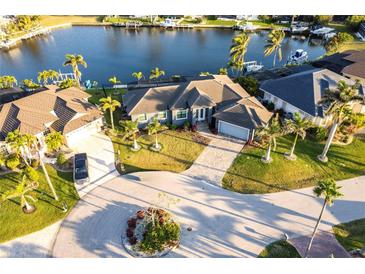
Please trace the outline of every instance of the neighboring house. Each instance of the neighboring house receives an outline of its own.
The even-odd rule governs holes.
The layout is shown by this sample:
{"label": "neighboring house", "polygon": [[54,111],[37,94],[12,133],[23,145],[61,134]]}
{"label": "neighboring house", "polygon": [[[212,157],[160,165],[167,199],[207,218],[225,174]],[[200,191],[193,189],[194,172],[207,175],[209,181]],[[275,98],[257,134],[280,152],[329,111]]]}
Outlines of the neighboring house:
{"label": "neighboring house", "polygon": [[365,87],[365,50],[359,51],[351,50],[340,53],[336,53],[332,55],[322,58],[312,63],[314,66],[328,69],[344,76],[350,79],[355,80],[359,80]]}
{"label": "neighboring house", "polygon": [[100,131],[102,124],[102,114],[97,107],[89,103],[87,99],[90,95],[75,87],[64,89],[60,89],[54,85],[48,85],[44,90],[0,106],[0,139],[4,140],[9,132],[19,129],[22,134],[28,133],[37,136],[43,145],[44,136],[48,133],[54,131],[62,132],[68,145],[71,146],[92,134]]}
{"label": "neighboring house", "polygon": [[[311,120],[315,124],[319,126],[326,126],[332,117],[325,116],[325,110],[320,102],[327,89],[332,89],[336,88],[338,81],[343,80],[350,85],[356,83],[352,80],[342,76],[327,69],[313,69],[278,79],[264,81],[260,87],[265,101],[271,102],[275,105],[275,109],[283,109],[284,112],[293,114],[297,112]],[[363,95],[363,90],[361,85],[359,93]]]}
{"label": "neighboring house", "polygon": [[218,132],[228,135],[247,140],[253,136],[255,128],[264,125],[270,120],[272,113],[267,111],[255,98],[250,96],[239,84],[235,83],[226,75],[214,75],[193,80],[176,85],[132,90],[128,91],[123,97],[123,105],[131,120],[138,120],[140,128],[144,128],[153,117],[158,117],[161,123],[166,123],[180,126],[187,122],[191,124],[196,124],[200,122],[206,123],[217,128]]}

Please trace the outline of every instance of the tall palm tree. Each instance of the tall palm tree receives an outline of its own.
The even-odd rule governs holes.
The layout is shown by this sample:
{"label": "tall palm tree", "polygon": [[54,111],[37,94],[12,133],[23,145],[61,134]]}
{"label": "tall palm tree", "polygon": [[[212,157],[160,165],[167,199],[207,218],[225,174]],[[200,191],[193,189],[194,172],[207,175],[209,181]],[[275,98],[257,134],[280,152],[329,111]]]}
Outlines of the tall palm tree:
{"label": "tall palm tree", "polygon": [[116,109],[117,107],[121,107],[121,103],[118,101],[111,98],[111,96],[109,96],[105,98],[101,98],[99,101],[101,104],[101,108],[105,111],[109,110],[110,112],[110,116],[112,128],[113,131],[114,129],[114,124],[113,113]]}
{"label": "tall palm tree", "polygon": [[353,103],[357,102],[361,102],[365,99],[359,95],[359,91],[360,85],[358,81],[352,86],[348,85],[345,81],[342,80],[337,83],[337,88],[332,90],[330,89],[326,90],[325,94],[320,102],[326,109],[326,115],[332,117],[332,125],[324,148],[322,154],[318,156],[318,159],[323,162],[325,162],[328,160],[327,153],[335,135],[338,126],[343,122],[351,118],[351,107]]}
{"label": "tall palm tree", "polygon": [[20,198],[20,205],[22,209],[23,209],[25,213],[30,213],[34,211],[35,210],[35,206],[30,204],[28,200],[35,202],[38,200],[32,196],[28,193],[33,191],[38,188],[39,184],[37,181],[30,182],[27,180],[26,175],[24,175],[23,174],[21,183],[17,185],[15,189],[7,191],[1,195],[2,201],[13,199],[16,198]]}
{"label": "tall palm tree", "polygon": [[156,81],[157,84],[157,79],[162,76],[165,75],[165,71],[161,70],[157,67],[156,68],[151,70],[150,76],[149,79],[155,79]]}
{"label": "tall palm tree", "polygon": [[144,79],[144,76],[142,72],[140,71],[138,72],[134,72],[132,73],[132,77],[136,78],[137,80],[138,85],[140,81],[143,77]]}
{"label": "tall palm tree", "polygon": [[158,142],[158,133],[166,129],[167,129],[167,127],[163,125],[160,124],[157,117],[154,117],[151,123],[149,123],[147,127],[149,136],[150,135],[155,135],[155,140],[154,149],[158,150],[161,149],[161,145]]}
{"label": "tall palm tree", "polygon": [[336,185],[336,181],[330,178],[320,181],[318,184],[313,190],[313,191],[317,197],[319,197],[323,196],[324,200],[322,208],[319,216],[317,221],[312,235],[306,251],[305,253],[305,257],[307,257],[310,250],[316,233],[319,225],[321,221],[324,211],[327,205],[331,206],[336,198],[343,196],[343,194],[338,190],[342,187]]}
{"label": "tall palm tree", "polygon": [[249,37],[246,33],[242,32],[236,36],[232,39],[232,44],[230,48],[230,62],[231,66],[236,68],[237,70],[237,74],[243,70],[244,64],[244,57],[246,53],[250,38]]}
{"label": "tall palm tree", "polygon": [[66,54],[65,57],[66,57],[66,61],[64,61],[63,66],[71,66],[74,74],[76,78],[76,83],[77,81],[78,86],[80,86],[80,82],[82,73],[80,71],[78,66],[81,65],[87,68],[87,64],[84,59],[82,55]]}
{"label": "tall palm tree", "polygon": [[294,152],[298,137],[301,137],[302,140],[304,140],[306,136],[306,130],[312,127],[313,127],[311,121],[305,118],[302,118],[300,114],[296,112],[294,115],[293,120],[286,120],[285,126],[285,130],[288,132],[295,134],[295,136],[292,147],[290,151],[285,153],[286,157],[291,160],[295,160],[296,158]]}
{"label": "tall palm tree", "polygon": [[268,36],[269,38],[267,41],[264,52],[265,56],[272,55],[270,54],[274,53],[273,64],[274,68],[275,67],[277,54],[280,62],[282,59],[282,55],[281,44],[283,40],[285,37],[285,33],[283,30],[279,30],[273,29]]}
{"label": "tall palm tree", "polygon": [[121,83],[120,79],[119,81],[116,76],[111,76],[113,77],[110,77],[108,81],[113,85],[120,84]]}
{"label": "tall palm tree", "polygon": [[285,134],[283,130],[282,126],[280,123],[278,115],[276,115],[270,122],[268,125],[257,129],[256,134],[257,137],[262,141],[268,145],[268,147],[265,155],[262,159],[263,163],[268,163],[272,162],[271,153],[271,148],[273,147],[274,152],[276,149],[276,138],[284,135]]}
{"label": "tall palm tree", "polygon": [[59,73],[57,71],[51,70],[46,70],[39,72],[37,78],[39,83],[45,85],[47,85],[49,83],[49,79],[53,80],[58,78],[59,77]]}
{"label": "tall palm tree", "polygon": [[138,125],[138,120],[134,121],[128,120],[124,120],[119,122],[122,127],[124,135],[123,140],[127,138],[132,137],[133,139],[133,145],[132,149],[136,151],[140,149],[140,147],[137,142],[137,133],[139,132]]}

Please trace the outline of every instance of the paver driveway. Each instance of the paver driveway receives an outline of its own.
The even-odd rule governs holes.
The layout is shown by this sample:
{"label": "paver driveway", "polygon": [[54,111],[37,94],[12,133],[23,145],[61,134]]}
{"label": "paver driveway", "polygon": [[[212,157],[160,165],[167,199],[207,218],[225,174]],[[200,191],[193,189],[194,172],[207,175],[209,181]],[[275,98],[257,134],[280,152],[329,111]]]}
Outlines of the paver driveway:
{"label": "paver driveway", "polygon": [[[165,172],[141,172],[117,178],[105,183],[92,191],[84,197],[64,221],[56,239],[53,251],[53,257],[129,257],[121,245],[121,234],[125,227],[127,218],[139,208],[149,206],[151,202],[156,203],[159,192],[165,192],[171,197],[181,199],[175,204],[171,205],[170,209],[182,225],[182,237],[180,247],[169,254],[168,257],[255,257],[269,243],[281,237],[284,232],[291,237],[305,235],[311,232],[321,208],[322,200],[313,197],[312,188],[264,195],[245,195],[234,193],[186,176]],[[335,202],[334,206],[326,210],[320,229],[329,230],[335,224],[365,217],[365,177],[361,177],[339,182],[343,187],[344,197]],[[192,232],[187,231],[188,226],[192,227]]]}

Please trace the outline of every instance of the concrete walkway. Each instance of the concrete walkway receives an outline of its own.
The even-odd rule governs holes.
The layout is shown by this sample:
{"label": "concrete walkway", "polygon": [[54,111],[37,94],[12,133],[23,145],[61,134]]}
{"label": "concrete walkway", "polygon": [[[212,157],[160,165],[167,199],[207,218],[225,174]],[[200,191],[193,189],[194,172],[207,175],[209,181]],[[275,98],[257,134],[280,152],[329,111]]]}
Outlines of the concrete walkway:
{"label": "concrete walkway", "polygon": [[[76,145],[73,149],[77,152],[85,152],[88,154],[90,179],[90,183],[85,185],[76,185],[80,198],[96,187],[120,175],[115,169],[114,162],[114,152],[112,143],[108,137],[100,132],[91,136],[86,140]],[[62,221],[59,221],[37,232],[16,239],[5,243],[0,244],[0,257],[50,257],[54,241]]]}
{"label": "concrete walkway", "polygon": [[[315,236],[309,253],[307,257],[310,258],[332,258],[330,257],[339,258],[350,258],[351,256],[337,240],[332,231],[318,231]],[[303,236],[301,236],[293,239],[289,239],[289,241],[297,250],[299,254],[303,257],[305,257],[305,253],[308,246],[310,240],[311,234]]]}
{"label": "concrete walkway", "polygon": [[[315,197],[312,192],[312,188],[261,195],[245,195],[229,191],[190,177],[167,172],[141,172],[120,177],[112,180],[95,189],[84,197],[64,221],[58,234],[54,247],[53,257],[130,257],[121,245],[121,235],[126,226],[127,218],[137,210],[156,203],[159,193],[165,192],[169,197],[180,200],[176,203],[172,204],[169,208],[181,225],[182,235],[180,247],[170,253],[167,257],[256,257],[266,245],[281,238],[283,233],[287,233],[291,239],[311,233],[315,224],[322,205],[322,200]],[[324,214],[320,229],[324,231],[330,231],[333,225],[365,217],[365,176],[339,182],[343,186],[342,191],[344,196],[335,202],[334,206],[327,209]],[[192,228],[191,232],[187,231],[188,226]]]}
{"label": "concrete walkway", "polygon": [[219,135],[215,135],[209,132],[209,129],[205,128],[203,130],[199,130],[199,133],[211,140],[209,144],[199,156],[190,168],[182,173],[183,174],[198,180],[202,180],[209,183],[216,185],[221,186],[221,181],[227,170],[230,167],[237,155],[242,149],[245,143],[245,142],[241,140]]}

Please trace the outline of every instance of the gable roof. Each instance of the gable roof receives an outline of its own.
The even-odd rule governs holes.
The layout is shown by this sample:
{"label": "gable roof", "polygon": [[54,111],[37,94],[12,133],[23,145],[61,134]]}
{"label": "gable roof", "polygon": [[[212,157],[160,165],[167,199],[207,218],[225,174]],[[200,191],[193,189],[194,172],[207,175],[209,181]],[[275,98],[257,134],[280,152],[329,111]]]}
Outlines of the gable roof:
{"label": "gable roof", "polygon": [[241,100],[232,106],[228,107],[213,115],[217,119],[228,122],[235,125],[251,129],[254,129],[258,127],[265,126],[269,121],[273,115],[273,113],[268,111],[255,97],[249,97]]}
{"label": "gable roof", "polygon": [[132,115],[162,111],[169,109],[185,109],[191,107],[209,107],[224,103],[232,103],[250,96],[239,84],[234,83],[227,75],[214,75],[209,77],[197,80],[193,80],[177,85],[132,90],[126,93],[123,97],[123,103],[126,109],[128,115]]}
{"label": "gable roof", "polygon": [[38,134],[42,132],[48,128],[65,133],[69,132],[84,125],[88,122],[101,117],[101,112],[93,105],[86,100],[90,95],[79,89],[74,87],[61,90],[56,85],[48,85],[45,90],[33,94],[3,105],[0,108],[0,133],[2,138],[5,138],[9,132],[19,128],[21,133]]}
{"label": "gable roof", "polygon": [[273,95],[313,116],[319,116],[323,117],[323,111],[319,103],[324,94],[326,89],[330,88],[331,89],[336,87],[338,81],[342,80],[351,85],[355,82],[351,80],[333,72],[327,69],[315,69],[302,72],[278,79],[265,81],[260,87],[260,89]]}

